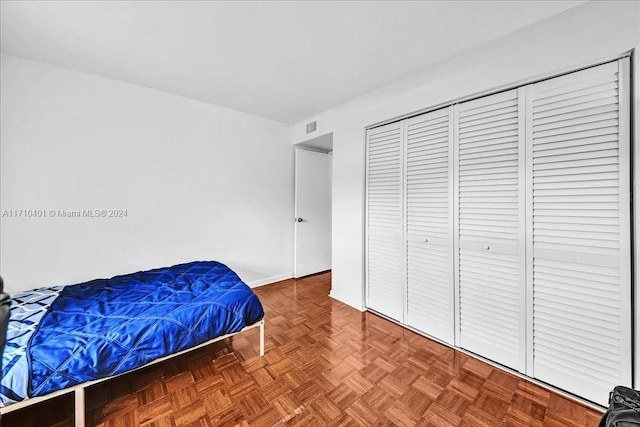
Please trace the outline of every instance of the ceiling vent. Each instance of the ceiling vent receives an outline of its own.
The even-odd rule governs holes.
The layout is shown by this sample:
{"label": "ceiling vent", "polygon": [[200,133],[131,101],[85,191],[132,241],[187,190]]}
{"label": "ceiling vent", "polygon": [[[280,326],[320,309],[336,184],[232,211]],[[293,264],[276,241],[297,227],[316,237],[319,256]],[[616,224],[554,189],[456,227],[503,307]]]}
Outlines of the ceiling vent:
{"label": "ceiling vent", "polygon": [[311,122],[306,124],[306,133],[307,135],[316,131],[317,129],[317,121],[313,121]]}

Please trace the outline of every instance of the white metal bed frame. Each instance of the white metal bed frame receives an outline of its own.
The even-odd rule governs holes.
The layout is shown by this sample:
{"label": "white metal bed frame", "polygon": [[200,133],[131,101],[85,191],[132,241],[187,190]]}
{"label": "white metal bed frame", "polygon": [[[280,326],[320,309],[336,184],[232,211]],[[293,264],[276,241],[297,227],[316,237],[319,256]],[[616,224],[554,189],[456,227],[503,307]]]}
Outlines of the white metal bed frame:
{"label": "white metal bed frame", "polygon": [[237,332],[220,336],[198,345],[167,356],[156,359],[148,363],[133,370],[117,375],[90,381],[50,393],[46,395],[29,398],[0,408],[0,414],[4,414],[42,402],[59,396],[67,393],[74,392],[75,400],[74,418],[76,427],[85,427],[85,388],[108,380],[123,375],[130,373],[198,349],[241,333],[259,327],[260,341],[260,356],[264,357],[264,318],[259,321],[251,325],[245,327],[241,330]]}

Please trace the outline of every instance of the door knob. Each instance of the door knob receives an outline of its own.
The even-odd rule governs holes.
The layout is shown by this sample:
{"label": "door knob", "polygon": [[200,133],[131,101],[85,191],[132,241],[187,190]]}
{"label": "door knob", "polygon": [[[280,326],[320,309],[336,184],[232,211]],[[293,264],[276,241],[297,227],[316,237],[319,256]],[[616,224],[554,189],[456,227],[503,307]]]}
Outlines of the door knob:
{"label": "door knob", "polygon": [[296,218],[295,220],[298,222],[303,222],[303,219],[301,218]]}

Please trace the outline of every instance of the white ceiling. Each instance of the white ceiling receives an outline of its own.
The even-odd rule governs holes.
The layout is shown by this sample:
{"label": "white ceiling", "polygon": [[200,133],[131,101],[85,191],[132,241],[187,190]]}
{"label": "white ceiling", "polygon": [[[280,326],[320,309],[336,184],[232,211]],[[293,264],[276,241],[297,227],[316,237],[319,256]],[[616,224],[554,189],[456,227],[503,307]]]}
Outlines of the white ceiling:
{"label": "white ceiling", "polygon": [[2,52],[149,87],[287,123],[295,124],[401,77],[578,5],[586,1],[291,1],[19,1],[1,0],[0,5],[0,47]]}

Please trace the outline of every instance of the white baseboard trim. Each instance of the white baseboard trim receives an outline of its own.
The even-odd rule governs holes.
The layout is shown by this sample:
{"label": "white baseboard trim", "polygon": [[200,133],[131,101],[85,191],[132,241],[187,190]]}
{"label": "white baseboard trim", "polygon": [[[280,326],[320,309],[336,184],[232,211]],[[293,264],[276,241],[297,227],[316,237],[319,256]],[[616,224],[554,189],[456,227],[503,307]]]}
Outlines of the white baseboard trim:
{"label": "white baseboard trim", "polygon": [[244,282],[251,288],[253,288],[261,286],[270,284],[284,280],[289,279],[293,277],[293,272],[288,272],[288,273],[259,279],[248,282]]}
{"label": "white baseboard trim", "polygon": [[362,301],[358,301],[352,298],[347,298],[346,296],[336,292],[332,289],[330,292],[329,297],[339,301],[355,309],[362,312],[366,309]]}

